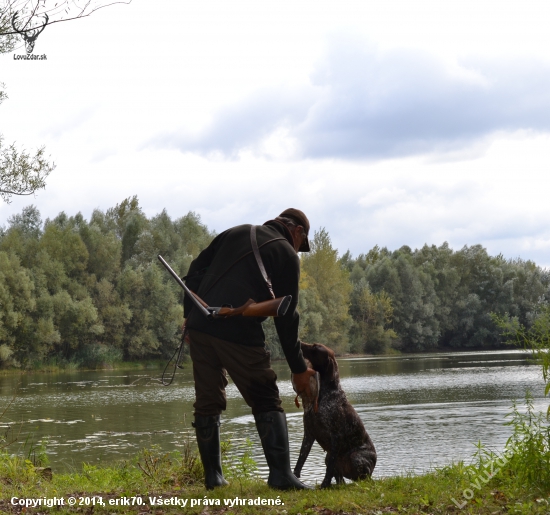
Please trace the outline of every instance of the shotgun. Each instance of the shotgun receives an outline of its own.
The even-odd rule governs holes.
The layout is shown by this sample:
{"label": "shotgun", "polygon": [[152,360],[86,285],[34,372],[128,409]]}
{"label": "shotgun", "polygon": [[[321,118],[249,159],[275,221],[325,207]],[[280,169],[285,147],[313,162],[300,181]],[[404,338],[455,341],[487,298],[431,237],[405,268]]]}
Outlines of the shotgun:
{"label": "shotgun", "polygon": [[164,259],[161,255],[157,255],[159,260],[176,281],[183,289],[198,310],[205,316],[209,318],[224,318],[234,316],[261,317],[276,317],[285,315],[292,300],[292,296],[289,295],[257,303],[251,298],[244,304],[236,309],[229,305],[218,307],[209,307],[200,297],[190,290],[176,273]]}

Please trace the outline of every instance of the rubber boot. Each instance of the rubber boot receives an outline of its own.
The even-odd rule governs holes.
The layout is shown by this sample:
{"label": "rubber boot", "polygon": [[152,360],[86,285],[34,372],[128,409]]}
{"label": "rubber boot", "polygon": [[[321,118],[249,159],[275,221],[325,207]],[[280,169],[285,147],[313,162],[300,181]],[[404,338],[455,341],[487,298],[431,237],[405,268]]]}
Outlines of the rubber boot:
{"label": "rubber boot", "polygon": [[273,488],[280,490],[297,489],[310,489],[312,488],[304,484],[295,477],[290,468],[290,462],[288,434],[285,412],[271,411],[273,412],[265,412],[254,415],[255,421],[269,469],[268,485]]}
{"label": "rubber boot", "polygon": [[220,436],[220,415],[215,416],[195,416],[195,422],[191,424],[195,428],[198,446],[205,473],[205,485],[206,489],[212,489],[219,486],[223,486],[228,484],[223,475],[221,463]]}

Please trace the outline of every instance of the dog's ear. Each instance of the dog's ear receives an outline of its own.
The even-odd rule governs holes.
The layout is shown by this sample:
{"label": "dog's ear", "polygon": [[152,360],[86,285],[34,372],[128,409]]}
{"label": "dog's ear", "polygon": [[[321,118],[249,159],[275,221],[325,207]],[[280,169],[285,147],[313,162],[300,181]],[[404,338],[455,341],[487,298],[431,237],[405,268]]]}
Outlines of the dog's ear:
{"label": "dog's ear", "polygon": [[329,378],[333,381],[338,382],[339,378],[339,374],[337,362],[333,351],[325,347],[327,352],[327,357],[326,372]]}
{"label": "dog's ear", "polygon": [[305,350],[310,350],[313,346],[313,344],[311,344],[304,342],[300,340],[300,344],[302,351]]}

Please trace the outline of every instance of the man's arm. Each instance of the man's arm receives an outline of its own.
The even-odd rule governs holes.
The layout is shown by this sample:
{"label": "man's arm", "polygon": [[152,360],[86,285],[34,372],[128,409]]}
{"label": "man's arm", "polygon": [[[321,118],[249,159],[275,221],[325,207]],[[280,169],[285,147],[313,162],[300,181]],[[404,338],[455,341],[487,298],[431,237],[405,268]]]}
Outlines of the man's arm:
{"label": "man's arm", "polygon": [[287,295],[292,295],[292,302],[289,307],[285,316],[274,318],[275,324],[281,345],[287,361],[291,370],[295,374],[300,374],[306,371],[307,367],[301,351],[300,342],[298,338],[299,322],[299,314],[296,309],[298,300],[299,286],[300,264],[298,256],[296,255],[287,261],[286,265],[273,278],[273,289],[276,297]]}
{"label": "man's arm", "polygon": [[298,394],[304,393],[311,398],[312,394],[310,387],[310,377],[316,374],[312,368],[307,368],[301,349],[301,344],[298,338],[299,324],[299,314],[296,309],[298,300],[300,265],[298,256],[297,255],[291,259],[274,285],[274,292],[277,296],[283,291],[292,291],[292,293],[286,293],[292,295],[293,301],[288,310],[286,315],[282,317],[276,317],[274,320],[283,351],[290,368],[293,374],[293,380]]}

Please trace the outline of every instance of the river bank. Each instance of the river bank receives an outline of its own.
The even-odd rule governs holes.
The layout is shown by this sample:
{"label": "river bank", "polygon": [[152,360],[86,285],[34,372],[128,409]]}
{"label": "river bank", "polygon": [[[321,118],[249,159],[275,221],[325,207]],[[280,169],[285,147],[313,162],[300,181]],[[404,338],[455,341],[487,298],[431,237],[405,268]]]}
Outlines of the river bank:
{"label": "river bank", "polygon": [[[342,387],[361,418],[375,445],[380,458],[374,477],[426,473],[434,467],[467,459],[475,450],[473,443],[480,440],[493,449],[502,449],[512,430],[503,424],[513,399],[523,399],[527,389],[533,391],[535,406],[539,411],[547,408],[540,368],[532,363],[529,354],[519,351],[492,351],[481,353],[431,354],[339,359],[339,371]],[[162,386],[159,380],[163,368],[147,370],[67,371],[60,373],[35,373],[0,376],[0,406],[6,406],[16,396],[14,401],[0,422],[0,432],[19,433],[19,441],[45,445],[53,469],[59,473],[80,470],[82,462],[98,465],[131,458],[142,449],[158,445],[165,453],[181,449],[189,437],[194,441],[193,418],[194,386],[191,366],[186,364],[169,387]],[[227,386],[227,408],[222,417],[221,438],[233,440],[236,449],[248,439],[253,442],[252,457],[258,464],[261,477],[266,478],[267,471],[253,416],[233,383]],[[303,435],[302,408],[296,408],[288,367],[285,362],[274,362],[273,367],[278,377],[279,391],[287,419],[292,460],[297,459]],[[313,483],[322,480],[324,457],[322,450],[314,446],[303,472],[304,479]]]}
{"label": "river bank", "polygon": [[168,364],[166,359],[162,360],[127,361],[118,361],[101,363],[93,367],[82,366],[78,363],[71,362],[57,363],[45,363],[28,368],[14,367],[0,368],[0,375],[12,375],[36,373],[49,373],[53,374],[63,372],[73,372],[124,370],[132,371],[145,370],[161,370]]}
{"label": "river bank", "polygon": [[[152,373],[85,372],[4,377],[0,382],[0,391],[7,402],[16,387],[19,395],[4,416],[4,427],[20,438],[0,455],[0,513],[45,513],[51,509],[46,505],[74,498],[77,505],[52,507],[58,513],[271,513],[289,514],[470,513],[550,513],[547,423],[532,415],[548,407],[538,368],[519,351],[413,356],[390,358],[346,358],[339,361],[342,384],[374,441],[380,458],[372,480],[322,490],[280,493],[268,489],[264,484],[267,472],[250,412],[233,385],[228,386],[228,408],[222,427],[225,472],[231,485],[209,493],[202,488],[202,469],[194,448],[194,432],[189,424],[194,396],[191,369],[186,366],[170,389],[149,381]],[[275,363],[288,422],[293,463],[303,435],[301,411],[293,405],[294,396],[284,363]],[[318,486],[324,474],[324,452],[314,448],[304,469],[303,481]],[[528,388],[534,393],[530,413],[522,406],[519,413],[510,409],[510,399],[521,399]],[[512,438],[527,442],[520,450],[508,444]],[[478,440],[502,454],[498,456],[482,447],[472,445]],[[502,426],[507,420],[514,425]]]}
{"label": "river bank", "polygon": [[188,449],[188,452],[164,454],[156,450],[144,451],[134,459],[106,467],[83,464],[82,469],[68,474],[55,474],[51,477],[43,468],[35,468],[30,461],[5,455],[0,458],[0,513],[134,513],[175,514],[224,513],[309,514],[330,515],[335,514],[428,513],[437,514],[460,513],[492,514],[501,513],[550,513],[550,498],[547,494],[523,487],[509,470],[493,470],[493,477],[487,478],[488,465],[468,468],[462,463],[439,468],[427,474],[399,476],[350,483],[324,490],[280,492],[271,489],[254,475],[254,464],[244,458],[224,472],[230,482],[229,486],[206,492],[202,485],[202,467],[196,455]]}
{"label": "river bank", "polygon": [[[35,363],[31,368],[12,367],[0,368],[0,375],[13,375],[31,373],[53,373],[79,371],[126,370],[150,370],[165,369],[169,359],[148,359],[146,360],[122,361],[110,361],[96,364],[92,367],[83,365],[79,362],[69,361],[59,361],[55,360],[40,364]],[[419,357],[429,354],[445,354],[449,353],[464,354],[483,352],[512,350],[516,348],[509,345],[505,345],[499,348],[485,348],[481,347],[471,348],[439,348],[431,351],[403,352],[392,348],[386,352],[378,354],[360,353],[347,353],[336,355],[338,359],[380,358],[403,357]],[[271,359],[273,363],[286,363],[284,358]],[[190,359],[187,353],[184,357],[184,364],[190,364]],[[173,370],[173,361],[169,367],[168,372]]]}

